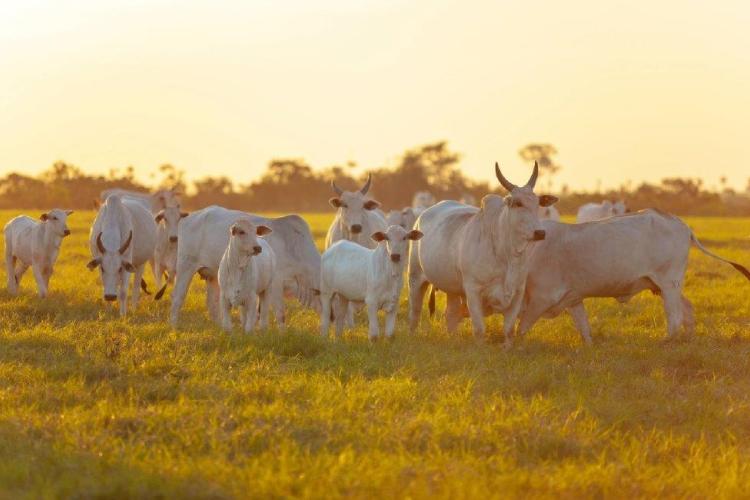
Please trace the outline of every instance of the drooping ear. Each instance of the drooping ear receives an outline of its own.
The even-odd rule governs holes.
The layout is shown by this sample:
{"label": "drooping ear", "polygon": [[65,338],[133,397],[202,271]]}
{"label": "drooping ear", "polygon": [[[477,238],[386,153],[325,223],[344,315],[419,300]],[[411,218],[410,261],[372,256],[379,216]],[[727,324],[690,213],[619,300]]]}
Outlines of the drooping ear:
{"label": "drooping ear", "polygon": [[418,240],[422,238],[424,234],[420,231],[415,229],[416,230],[411,230],[407,235],[407,239],[412,240]]}
{"label": "drooping ear", "polygon": [[187,212],[180,212],[180,218],[184,218],[188,216],[190,214]]}
{"label": "drooping ear", "polygon": [[91,271],[92,271],[101,264],[101,259],[99,258],[97,258],[92,260],[87,264],[87,268]]}
{"label": "drooping ear", "polygon": [[559,201],[558,198],[552,195],[541,195],[539,198],[539,205],[543,207],[548,207]]}
{"label": "drooping ear", "polygon": [[379,231],[372,234],[371,237],[374,241],[379,242],[386,240],[387,240],[387,236],[384,232]]}
{"label": "drooping ear", "polygon": [[39,218],[43,221],[47,221],[49,217],[50,216],[46,213],[42,213]]}
{"label": "drooping ear", "polygon": [[155,218],[155,222],[159,223],[159,222],[163,220],[165,216],[164,210],[160,210],[156,215]]}
{"label": "drooping ear", "polygon": [[263,225],[259,225],[256,229],[256,235],[261,236],[272,233],[272,229],[267,226]]}
{"label": "drooping ear", "polygon": [[131,273],[135,271],[135,267],[129,262],[123,262],[123,267],[126,271],[131,272]]}
{"label": "drooping ear", "polygon": [[336,197],[333,197],[329,199],[329,203],[332,207],[337,208],[344,206],[344,204],[341,199]]}
{"label": "drooping ear", "polygon": [[373,210],[379,207],[380,207],[380,203],[378,201],[374,200],[368,200],[364,203],[363,208],[364,208],[369,211],[369,210]]}
{"label": "drooping ear", "polygon": [[72,210],[65,210],[66,216],[69,216],[75,212]]}

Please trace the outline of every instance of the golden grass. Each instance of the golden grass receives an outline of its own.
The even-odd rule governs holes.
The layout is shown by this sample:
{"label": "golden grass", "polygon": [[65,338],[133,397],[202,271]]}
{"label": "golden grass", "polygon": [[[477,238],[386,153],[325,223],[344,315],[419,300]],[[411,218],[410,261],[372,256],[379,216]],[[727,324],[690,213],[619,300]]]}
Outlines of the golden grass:
{"label": "golden grass", "polygon": [[[750,493],[750,386],[749,283],[728,266],[693,253],[685,288],[696,309],[697,337],[663,346],[665,324],[659,299],[645,293],[624,306],[610,300],[588,301],[595,346],[583,348],[569,318],[541,321],[515,349],[505,353],[499,345],[475,345],[466,322],[457,337],[448,336],[439,322],[409,336],[403,303],[395,343],[369,345],[364,320],[340,342],[318,338],[316,316],[292,306],[289,332],[248,336],[224,333],[205,318],[201,281],[194,281],[179,331],[173,332],[166,322],[168,303],[144,300],[136,313],[121,321],[113,308],[103,303],[96,273],[86,271],[89,213],[75,213],[69,221],[74,234],[64,242],[47,301],[37,299],[31,275],[25,276],[19,298],[0,291],[0,496],[9,497],[417,497],[748,497]],[[695,218],[687,220],[705,244],[726,256],[750,264],[750,220]],[[330,215],[308,216],[320,244]],[[1,224],[17,213],[0,211]],[[499,319],[491,320],[490,329],[499,330]]]}

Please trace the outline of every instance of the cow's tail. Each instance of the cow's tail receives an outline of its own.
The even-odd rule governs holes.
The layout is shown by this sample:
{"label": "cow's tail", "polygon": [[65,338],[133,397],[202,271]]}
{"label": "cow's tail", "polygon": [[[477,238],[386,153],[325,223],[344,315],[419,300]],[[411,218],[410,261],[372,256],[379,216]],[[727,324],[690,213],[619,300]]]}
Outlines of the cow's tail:
{"label": "cow's tail", "polygon": [[434,317],[435,311],[435,296],[436,290],[434,286],[435,285],[430,285],[429,293],[428,306],[429,315],[431,318]]}
{"label": "cow's tail", "polygon": [[724,258],[712,252],[705,248],[692,231],[691,232],[691,240],[692,244],[696,246],[700,251],[709,256],[729,264],[733,266],[736,270],[743,274],[750,281],[750,271],[745,267],[737,263]]}

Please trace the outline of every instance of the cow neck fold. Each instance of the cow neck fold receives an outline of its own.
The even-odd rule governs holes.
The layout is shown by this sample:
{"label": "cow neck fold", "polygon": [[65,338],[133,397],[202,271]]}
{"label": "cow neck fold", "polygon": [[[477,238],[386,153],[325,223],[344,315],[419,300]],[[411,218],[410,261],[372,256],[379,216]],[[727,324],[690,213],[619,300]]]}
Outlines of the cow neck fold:
{"label": "cow neck fold", "polygon": [[508,207],[503,207],[500,214],[497,223],[490,225],[491,229],[491,241],[493,252],[500,267],[504,267],[503,272],[503,291],[504,301],[509,305],[514,293],[518,288],[525,275],[528,259],[528,243],[524,242],[523,250],[517,251],[515,247],[514,235],[509,221],[510,213]]}

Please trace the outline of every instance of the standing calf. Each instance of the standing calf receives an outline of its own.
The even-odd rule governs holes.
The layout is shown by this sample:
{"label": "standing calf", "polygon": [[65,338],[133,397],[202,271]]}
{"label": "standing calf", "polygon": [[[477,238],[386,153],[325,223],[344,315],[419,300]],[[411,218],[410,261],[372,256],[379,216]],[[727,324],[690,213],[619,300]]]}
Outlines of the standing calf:
{"label": "standing calf", "polygon": [[282,301],[282,282],[276,271],[276,259],[275,254],[269,243],[256,237],[269,234],[273,231],[267,226],[254,224],[248,219],[239,219],[231,226],[229,242],[219,265],[218,278],[223,329],[228,332],[232,330],[231,307],[239,307],[242,325],[246,333],[251,332],[254,328],[260,305],[260,327],[265,330],[268,326],[268,306],[273,305],[279,328],[284,328],[284,317]]}
{"label": "standing calf", "polygon": [[[188,216],[189,214],[180,210],[180,205],[169,206],[160,210],[155,217],[155,221],[157,224],[157,237],[152,267],[154,274],[157,289],[161,289],[162,279],[165,273],[168,283],[174,283],[176,267],[178,238],[178,226],[181,219]],[[163,289],[159,291],[163,294]]]}
{"label": "standing calf", "polygon": [[408,231],[400,226],[392,225],[385,232],[377,231],[370,237],[379,244],[375,249],[369,249],[347,240],[341,240],[332,245],[322,256],[321,289],[321,335],[328,336],[331,311],[331,302],[335,294],[339,299],[339,309],[336,313],[336,335],[340,338],[343,328],[344,313],[350,302],[364,302],[368,308],[370,340],[376,340],[379,333],[378,310],[383,308],[386,312],[385,336],[390,339],[393,335],[400,293],[403,285],[403,269],[408,250],[409,240],[419,240],[423,234],[417,230]]}
{"label": "standing calf", "polygon": [[12,295],[18,294],[18,286],[24,273],[31,265],[37,285],[39,297],[43,298],[47,296],[49,283],[63,237],[68,236],[70,232],[66,224],[67,216],[73,212],[69,210],[54,209],[41,215],[39,222],[27,216],[18,216],[7,223],[4,229],[5,241],[5,252],[8,289]]}

